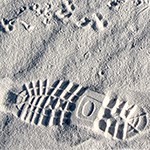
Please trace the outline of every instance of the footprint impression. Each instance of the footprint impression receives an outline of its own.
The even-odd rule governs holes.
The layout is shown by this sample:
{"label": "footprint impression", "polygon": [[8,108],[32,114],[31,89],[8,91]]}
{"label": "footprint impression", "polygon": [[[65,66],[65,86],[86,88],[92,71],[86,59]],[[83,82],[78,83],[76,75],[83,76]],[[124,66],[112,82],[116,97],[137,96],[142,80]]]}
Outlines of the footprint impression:
{"label": "footprint impression", "polygon": [[[56,81],[51,85],[48,79],[44,81],[39,80],[35,82],[32,82],[24,84],[21,91],[17,94],[12,93],[12,97],[10,92],[10,98],[14,97],[14,101],[13,108],[11,111],[15,116],[19,118],[24,122],[35,125],[39,126],[50,127],[56,125],[62,126],[67,125],[73,124],[79,126],[83,126],[90,130],[94,131],[95,133],[104,135],[105,137],[114,139],[123,140],[127,139],[141,133],[145,128],[147,124],[147,114],[144,109],[140,107],[135,104],[130,104],[126,101],[119,100],[117,96],[112,98],[109,97],[109,95],[105,95],[94,92],[89,89],[78,84],[67,81],[61,80]],[[2,112],[7,109],[1,109]],[[0,107],[1,108],[5,107]]]}
{"label": "footprint impression", "polygon": [[[8,32],[6,33],[13,31],[15,26],[15,22],[18,20],[20,24],[24,27],[24,29],[30,32],[31,31],[35,28],[34,27],[33,25],[28,23],[25,21],[20,19],[20,15],[21,17],[23,15],[25,11],[31,11],[38,17],[42,17],[43,21],[41,22],[45,25],[46,25],[50,24],[52,17],[56,18],[57,20],[62,22],[66,24],[67,23],[71,20],[72,21],[71,18],[75,10],[75,6],[72,1],[73,0],[63,0],[61,4],[61,9],[60,9],[53,13],[52,6],[50,3],[45,3],[43,7],[40,6],[42,5],[35,3],[34,3],[28,6],[22,6],[17,13],[17,16],[13,19],[9,20],[4,18],[4,19],[1,20],[0,25],[0,30],[3,32]],[[93,28],[94,31],[102,31],[106,29],[108,25],[108,21],[105,19],[101,13],[95,13],[91,16],[82,18],[78,21],[73,22],[74,23],[80,28],[84,28],[88,27]]]}
{"label": "footprint impression", "polygon": [[67,23],[71,17],[72,15],[75,10],[75,6],[72,1],[73,0],[63,0],[62,4],[61,5],[62,8],[58,10],[55,12],[55,16],[56,18],[64,23]]}
{"label": "footprint impression", "polygon": [[4,33],[9,33],[13,31],[15,27],[14,25],[15,25],[16,20],[15,19],[9,20],[8,20],[4,18],[0,21],[0,31],[2,31]]}
{"label": "footprint impression", "polygon": [[121,5],[122,4],[126,2],[128,0],[113,0],[109,1],[109,3],[107,5],[110,10],[113,9],[118,9]]}
{"label": "footprint impression", "polygon": [[91,16],[93,17],[85,17],[81,19],[81,20],[76,23],[76,25],[80,28],[84,28],[90,26],[92,28],[93,28],[94,31],[102,31],[106,29],[108,25],[108,21],[105,19],[104,18],[102,14],[98,13],[95,13]]}
{"label": "footprint impression", "polygon": [[27,10],[27,7],[25,6],[22,7],[21,6],[18,12],[17,11],[16,17],[9,19],[3,18],[0,22],[0,31],[2,31],[4,33],[9,33],[15,30],[16,22],[17,22],[19,17]]}
{"label": "footprint impression", "polygon": [[42,9],[41,5],[35,3],[33,4],[29,7],[30,10],[34,12],[37,17],[42,16],[44,18],[42,22],[45,26],[46,25],[49,24],[52,18],[52,9],[51,11],[52,7],[50,3],[45,3],[43,8]]}

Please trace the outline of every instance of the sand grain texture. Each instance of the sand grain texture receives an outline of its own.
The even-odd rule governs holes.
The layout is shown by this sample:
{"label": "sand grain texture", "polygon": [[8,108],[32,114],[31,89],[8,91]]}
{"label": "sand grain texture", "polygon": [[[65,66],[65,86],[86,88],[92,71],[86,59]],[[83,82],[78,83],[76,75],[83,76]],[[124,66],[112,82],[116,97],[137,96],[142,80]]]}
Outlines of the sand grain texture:
{"label": "sand grain texture", "polygon": [[[5,150],[65,150],[83,150],[108,150],[141,149],[146,150],[150,149],[150,131],[149,127],[150,101],[150,6],[150,0],[86,0],[82,1],[76,0],[21,0],[0,0],[0,113],[0,149]],[[88,91],[94,92],[94,94],[84,93],[87,97],[82,99],[77,93],[80,103],[75,103],[77,107],[74,108],[74,104],[70,103],[70,99],[68,105],[72,105],[64,111],[68,111],[73,112],[73,117],[79,111],[79,116],[81,120],[72,119],[72,124],[62,119],[51,122],[47,121],[51,109],[59,109],[58,102],[53,108],[54,102],[46,106],[37,105],[27,98],[18,105],[19,100],[18,95],[23,89],[23,85],[38,93],[31,94],[37,102],[39,98],[42,104],[46,98],[42,94],[47,96],[47,99],[52,99],[46,91],[48,87],[52,87],[53,82],[58,81],[69,81],[69,83],[76,83],[80,86],[88,88]],[[37,111],[45,110],[44,114],[45,122],[34,121],[30,117],[34,114],[38,115],[36,108],[41,108]],[[14,103],[20,111],[23,103],[28,107],[33,107],[33,110],[28,109],[24,111],[26,116],[21,120],[21,116],[15,115],[17,111],[14,108]],[[128,130],[125,122],[130,123],[136,130],[125,138],[125,134]],[[67,88],[58,87],[59,92],[67,92],[72,96],[71,89]],[[30,86],[30,83],[35,83],[40,80],[43,85],[39,84]],[[100,108],[98,117],[94,112],[96,108]],[[124,122],[124,127],[115,122],[114,118],[120,123]],[[91,123],[83,120],[93,115],[90,119]],[[43,83],[47,78],[49,82],[49,86]],[[57,112],[52,118],[59,118]],[[144,119],[132,119],[137,116]],[[42,89],[43,93],[35,90]],[[59,94],[54,92],[58,97],[60,103]],[[120,102],[124,102],[124,106],[120,105]],[[66,95],[65,101],[69,101]],[[125,110],[129,110],[125,114]]]}

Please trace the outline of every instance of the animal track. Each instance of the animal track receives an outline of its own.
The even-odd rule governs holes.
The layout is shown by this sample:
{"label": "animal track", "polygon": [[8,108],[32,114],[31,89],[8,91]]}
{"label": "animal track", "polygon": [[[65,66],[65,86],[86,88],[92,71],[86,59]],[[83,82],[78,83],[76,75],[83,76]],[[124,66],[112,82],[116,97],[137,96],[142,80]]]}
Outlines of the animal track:
{"label": "animal track", "polygon": [[18,19],[19,21],[19,22],[25,29],[26,30],[30,31],[33,30],[34,27],[32,25],[28,25],[26,22],[21,20],[21,22],[19,19],[21,15],[24,15],[22,14],[26,11],[30,11],[28,10],[34,11],[37,16],[38,16],[42,15],[44,19],[43,20],[43,24],[45,24],[45,25],[49,23],[50,23],[51,17],[52,19],[51,4],[47,3],[46,3],[44,8],[41,8],[39,4],[34,4],[30,6],[24,6],[20,7],[19,11],[17,12],[17,16],[15,18],[11,19],[10,20],[6,19],[5,18],[0,21],[0,31],[8,33],[14,30],[15,26],[15,23]]}
{"label": "animal track", "polygon": [[19,17],[21,15],[28,9],[26,6],[22,6],[22,8],[21,6],[18,13],[17,11],[17,16]]}
{"label": "animal track", "polygon": [[18,19],[19,21],[19,22],[24,28],[26,30],[30,32],[34,27],[30,24],[28,24],[23,20],[19,17],[23,15],[25,11],[33,11],[36,16],[38,17],[42,17],[42,23],[45,25],[50,24],[51,20],[53,17],[60,21],[61,21],[64,23],[68,23],[69,19],[70,20],[80,28],[83,28],[88,26],[93,28],[96,31],[104,30],[108,25],[108,21],[105,19],[103,17],[100,13],[94,13],[93,16],[87,17],[83,17],[81,20],[77,21],[74,22],[71,18],[72,15],[75,10],[75,6],[72,1],[73,0],[63,0],[61,7],[63,7],[62,8],[54,12],[50,3],[45,3],[44,5],[46,6],[42,7],[40,6],[42,5],[35,3],[34,3],[28,6],[22,6],[17,13],[17,16],[9,21],[7,19],[3,19],[0,23],[0,30],[3,32],[10,32],[14,30],[14,24]]}
{"label": "animal track", "polygon": [[79,28],[83,28],[89,26],[87,25],[91,26],[92,20],[91,20],[87,17],[85,17],[83,18],[76,23],[76,24]]}
{"label": "animal track", "polygon": [[44,17],[43,24],[45,24],[45,25],[50,23],[51,17],[52,19],[51,5],[50,3],[46,3],[44,8],[40,8],[42,7],[38,4],[33,4],[28,8],[31,10],[34,12],[36,12],[34,13],[38,16],[40,16],[40,15]]}
{"label": "animal track", "polygon": [[64,0],[62,3],[62,8],[59,10],[55,12],[55,14],[56,18],[64,23],[66,23],[70,20],[69,19],[72,15],[75,10],[75,7],[72,1],[73,0]]}
{"label": "animal track", "polygon": [[23,21],[20,21],[20,23],[24,26],[25,30],[29,31],[29,32],[33,30],[34,28],[34,26],[32,26]]}
{"label": "animal track", "polygon": [[16,20],[15,19],[9,20],[8,20],[4,18],[4,20],[3,18],[0,22],[0,31],[8,33],[12,32],[14,29],[14,25]]}
{"label": "animal track", "polygon": [[[150,0],[134,0],[133,2],[136,7],[135,7],[137,15],[138,17],[138,15],[146,10],[148,10],[148,9],[150,5]],[[134,11],[134,10],[133,9],[133,11]]]}
{"label": "animal track", "polygon": [[108,21],[104,19],[103,20],[103,15],[99,13],[95,13],[97,14],[93,14],[94,20],[94,22],[92,26],[94,30],[104,30],[108,25]]}
{"label": "animal track", "polygon": [[33,4],[30,6],[29,7],[30,10],[35,12],[37,16],[41,15],[42,13],[42,9],[41,9],[39,4],[33,3],[35,4]]}
{"label": "animal track", "polygon": [[[14,103],[15,101],[14,108],[11,112],[25,122],[36,125],[49,127],[54,125],[58,125],[62,126],[66,124],[74,124],[79,126],[83,126],[87,128],[92,130],[97,133],[101,133],[107,137],[110,138],[122,140],[129,138],[137,134],[142,132],[147,124],[147,114],[144,109],[137,106],[133,104],[129,105],[127,101],[120,101],[117,97],[111,98],[107,95],[100,94],[92,91],[75,83],[67,81],[61,80],[57,81],[51,86],[49,80],[42,81],[40,79],[36,82],[31,82],[24,85],[21,92],[15,96],[9,96],[15,98]],[[4,111],[7,109],[3,109],[0,111]],[[5,107],[0,107],[1,108]]]}
{"label": "animal track", "polygon": [[149,5],[150,4],[150,0],[134,0],[133,2],[136,6],[143,5]]}
{"label": "animal track", "polygon": [[95,31],[103,31],[108,25],[108,21],[104,19],[102,14],[98,13],[95,13],[91,16],[93,17],[88,17],[82,18],[79,22],[78,21],[76,25],[81,28],[87,27],[88,26],[92,27]]}
{"label": "animal track", "polygon": [[112,0],[108,3],[107,7],[108,5],[109,9],[117,8],[122,4],[126,2],[128,0]]}

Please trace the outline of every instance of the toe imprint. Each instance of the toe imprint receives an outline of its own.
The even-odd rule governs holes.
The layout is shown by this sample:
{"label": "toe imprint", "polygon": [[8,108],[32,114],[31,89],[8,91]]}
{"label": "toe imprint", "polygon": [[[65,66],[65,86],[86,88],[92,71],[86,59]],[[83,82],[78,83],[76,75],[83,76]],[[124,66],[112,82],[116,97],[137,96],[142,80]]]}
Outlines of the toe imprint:
{"label": "toe imprint", "polygon": [[95,127],[97,131],[102,130],[106,136],[116,139],[121,139],[123,140],[127,138],[131,137],[137,133],[139,133],[144,129],[147,124],[147,114],[144,110],[144,109],[139,107],[136,105],[129,105],[127,101],[120,101],[116,98],[112,99],[109,101],[105,98],[100,109],[99,114],[95,121]]}

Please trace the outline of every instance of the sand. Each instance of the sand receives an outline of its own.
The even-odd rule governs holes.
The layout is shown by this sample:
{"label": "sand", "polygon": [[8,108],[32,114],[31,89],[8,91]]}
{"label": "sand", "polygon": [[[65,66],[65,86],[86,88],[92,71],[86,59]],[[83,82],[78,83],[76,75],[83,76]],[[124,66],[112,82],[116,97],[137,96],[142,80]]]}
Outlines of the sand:
{"label": "sand", "polygon": [[[74,0],[21,0],[1,0],[0,5],[0,100],[0,149],[5,150],[76,150],[139,150],[141,149],[146,150],[150,149],[150,127],[149,123],[150,103],[150,20],[150,0],[86,0],[82,1]],[[62,125],[63,121],[60,121],[58,126],[51,122],[48,126],[39,123],[35,124],[17,114],[20,109],[26,113],[28,111],[20,108],[25,103],[20,97],[20,92],[32,89],[44,90],[50,87],[57,80],[70,82],[71,86],[75,83],[82,87],[87,87],[88,91],[81,96],[76,104],[75,110],[72,110],[72,123],[68,125]],[[110,134],[107,128],[111,126],[114,118],[120,123],[123,117],[123,123],[128,122],[128,117],[124,116],[124,108],[126,108],[130,114],[130,118],[134,118],[140,125],[133,125],[134,131],[127,138],[129,131],[127,127],[120,128],[116,125],[112,125],[113,133]],[[123,108],[119,108],[120,101],[123,101],[128,105]],[[115,100],[117,106],[109,106],[110,100]],[[109,120],[106,127],[102,120],[104,118]],[[117,113],[117,116],[114,112],[118,107],[122,114]],[[38,94],[32,93],[30,97],[40,95],[44,94],[39,92]],[[35,84],[31,89],[29,82]],[[70,91],[59,88],[62,92]],[[49,85],[43,85],[48,80]],[[78,113],[80,120],[76,119]],[[120,132],[119,137],[117,137],[117,132]],[[22,88],[26,84],[26,90]],[[28,94],[24,94],[21,98],[23,98]],[[128,106],[133,106],[130,110]],[[123,135],[119,140],[120,134]],[[33,107],[37,104],[31,104]],[[135,113],[132,113],[135,107]],[[95,111],[96,109],[97,113],[91,113]],[[36,83],[40,80],[40,84]],[[42,107],[43,111],[46,107]]]}

